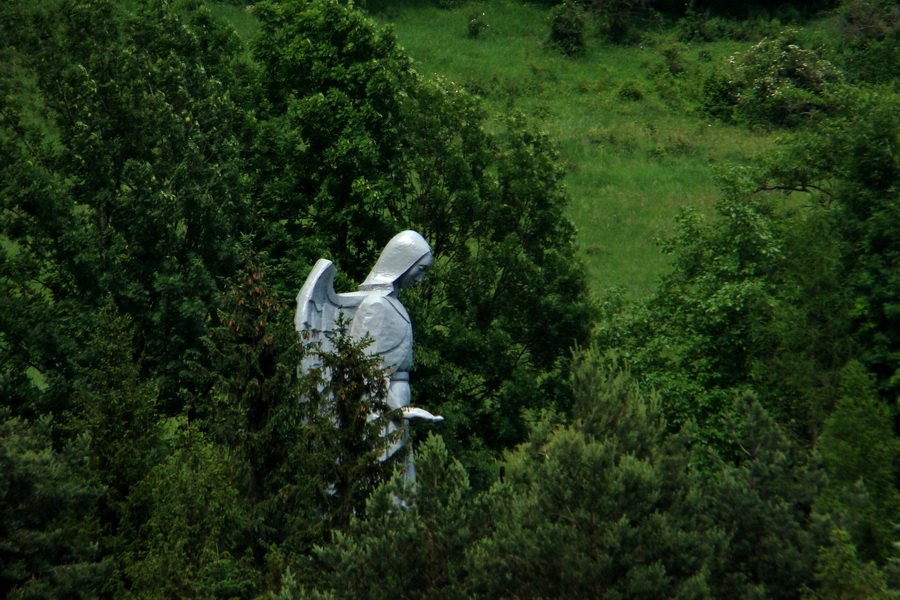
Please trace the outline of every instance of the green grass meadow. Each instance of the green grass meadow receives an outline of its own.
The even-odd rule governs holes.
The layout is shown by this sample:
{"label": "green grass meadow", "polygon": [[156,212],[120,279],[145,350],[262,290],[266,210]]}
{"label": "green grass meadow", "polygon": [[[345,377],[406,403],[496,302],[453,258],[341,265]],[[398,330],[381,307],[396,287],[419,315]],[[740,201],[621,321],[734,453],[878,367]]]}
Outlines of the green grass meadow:
{"label": "green grass meadow", "polygon": [[250,40],[260,31],[260,23],[252,16],[252,8],[248,6],[241,6],[229,3],[209,1],[205,3],[210,12],[217,18],[227,21],[241,38],[245,40]]}
{"label": "green grass meadow", "polygon": [[[723,162],[740,162],[771,145],[773,135],[720,124],[695,111],[701,70],[750,44],[743,42],[722,42],[687,45],[678,43],[670,29],[650,23],[630,45],[610,45],[588,29],[586,54],[576,58],[567,57],[546,46],[549,29],[546,4],[509,0],[463,3],[451,9],[441,9],[434,0],[371,0],[364,6],[378,23],[391,26],[422,76],[447,78],[482,99],[488,112],[497,114],[510,108],[526,114],[555,139],[566,171],[566,184],[572,197],[569,214],[578,231],[578,240],[592,290],[599,293],[614,288],[633,299],[649,294],[667,267],[667,259],[659,251],[658,240],[670,233],[678,210],[687,205],[707,214],[718,197],[714,166]],[[243,38],[255,34],[252,14],[241,7],[210,3],[218,15],[232,22]],[[476,37],[469,36],[469,24],[474,18],[486,25]]]}

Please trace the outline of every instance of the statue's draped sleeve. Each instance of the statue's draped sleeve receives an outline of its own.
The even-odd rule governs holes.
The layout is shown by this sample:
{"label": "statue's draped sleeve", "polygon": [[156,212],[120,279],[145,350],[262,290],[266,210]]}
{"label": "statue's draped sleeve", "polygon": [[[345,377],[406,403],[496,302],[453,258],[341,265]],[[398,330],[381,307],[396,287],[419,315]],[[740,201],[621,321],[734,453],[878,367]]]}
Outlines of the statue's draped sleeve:
{"label": "statue's draped sleeve", "polygon": [[382,366],[395,374],[408,371],[412,365],[412,331],[408,316],[402,305],[395,299],[385,296],[370,296],[361,303],[351,326],[351,335],[356,339],[361,339],[367,334],[373,339],[372,344],[366,349],[370,355],[380,355],[382,359]]}
{"label": "statue's draped sleeve", "polygon": [[381,365],[386,371],[386,382],[388,387],[387,404],[392,409],[400,409],[410,405],[411,395],[408,380],[408,372],[412,365],[413,338],[411,326],[408,315],[399,300],[383,295],[371,295],[360,304],[351,327],[351,335],[356,339],[361,339],[368,334],[373,340],[366,350],[371,355],[381,356]]}

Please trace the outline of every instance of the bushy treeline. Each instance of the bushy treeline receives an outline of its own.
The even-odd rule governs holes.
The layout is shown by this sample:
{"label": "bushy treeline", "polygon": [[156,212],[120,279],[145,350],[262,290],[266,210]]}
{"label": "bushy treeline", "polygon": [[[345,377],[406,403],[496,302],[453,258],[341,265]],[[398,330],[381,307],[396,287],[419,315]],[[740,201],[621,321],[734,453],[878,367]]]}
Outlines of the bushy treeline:
{"label": "bushy treeline", "polygon": [[[574,259],[573,228],[562,214],[567,198],[554,152],[546,136],[513,113],[489,125],[477,102],[447,82],[423,80],[389,34],[340,1],[267,3],[255,8],[263,33],[249,54],[232,30],[214,20],[199,2],[45,1],[5,2],[0,10],[0,155],[3,261],[0,276],[0,393],[3,399],[3,507],[1,595],[15,597],[253,597],[272,587],[287,569],[314,579],[310,549],[355,515],[382,473],[377,466],[378,424],[367,424],[365,402],[379,402],[381,376],[358,347],[343,338],[327,360],[328,382],[296,373],[306,347],[291,328],[292,299],[316,259],[325,255],[338,265],[343,290],[362,279],[389,238],[401,229],[416,228],[432,243],[436,264],[428,285],[405,301],[417,318],[417,402],[448,417],[447,438],[484,486],[502,449],[526,439],[529,413],[564,408],[569,346],[587,336],[591,314],[582,271]],[[320,410],[322,397],[342,398],[346,406]]]}
{"label": "bushy treeline", "polygon": [[[576,260],[561,171],[550,140],[517,114],[489,120],[478,102],[449,82],[422,79],[390,33],[338,0],[288,0],[254,5],[261,32],[249,51],[197,1],[15,0],[0,5],[0,158],[3,263],[0,270],[0,594],[10,598],[593,597],[616,598],[893,598],[897,582],[900,441],[895,427],[898,361],[900,110],[890,91],[847,88],[846,73],[776,40],[747,55],[748,72],[766,63],[765,52],[784,52],[810,70],[784,74],[792,105],[744,102],[755,80],[724,75],[706,87],[704,111],[738,122],[794,127],[778,151],[752,168],[724,171],[720,217],[707,223],[686,213],[669,245],[674,267],[650,300],[634,307],[611,297],[591,302]],[[365,417],[383,407],[382,377],[372,359],[340,329],[321,372],[297,373],[307,347],[292,329],[293,297],[317,257],[335,260],[342,290],[363,278],[388,238],[405,228],[418,229],[434,247],[436,264],[425,285],[404,297],[416,325],[415,401],[448,418],[417,445],[418,489],[410,490],[378,461],[380,424]],[[805,101],[817,110],[784,111]]]}
{"label": "bushy treeline", "polygon": [[[569,56],[581,56],[590,46],[609,42],[620,44],[653,43],[652,36],[646,36],[648,30],[664,31],[665,37],[675,37],[679,43],[726,41],[746,41],[757,45],[743,53],[739,61],[731,61],[718,76],[731,80],[731,88],[744,86],[749,82],[741,81],[741,72],[760,67],[759,60],[769,69],[768,73],[756,71],[754,75],[776,80],[793,79],[794,87],[817,94],[835,75],[822,70],[837,66],[849,80],[877,83],[891,82],[900,68],[900,8],[891,0],[843,0],[839,2],[767,3],[747,3],[691,2],[669,6],[665,3],[640,0],[564,0],[551,7],[548,14],[548,45]],[[825,26],[819,33],[798,38],[796,28],[813,19]],[[766,104],[774,100],[759,94],[742,98],[743,104]]]}
{"label": "bushy treeline", "polygon": [[[473,492],[460,464],[449,457],[439,437],[430,439],[418,453],[419,485],[416,494],[404,489],[396,480],[379,488],[368,502],[366,516],[316,552],[325,566],[326,583],[333,597],[502,598],[800,598],[891,598],[880,570],[859,558],[837,518],[816,513],[812,507],[825,479],[816,461],[793,446],[756,400],[746,396],[737,402],[729,430],[745,452],[737,461],[724,460],[693,443],[691,427],[672,430],[661,415],[659,396],[642,390],[629,372],[610,357],[587,352],[577,366],[573,380],[577,404],[568,425],[537,425],[528,442],[507,453],[505,477],[485,492]],[[280,598],[304,597],[307,591],[289,581]],[[410,508],[398,511],[392,498],[404,497]],[[704,455],[705,474],[694,466],[699,454]]]}

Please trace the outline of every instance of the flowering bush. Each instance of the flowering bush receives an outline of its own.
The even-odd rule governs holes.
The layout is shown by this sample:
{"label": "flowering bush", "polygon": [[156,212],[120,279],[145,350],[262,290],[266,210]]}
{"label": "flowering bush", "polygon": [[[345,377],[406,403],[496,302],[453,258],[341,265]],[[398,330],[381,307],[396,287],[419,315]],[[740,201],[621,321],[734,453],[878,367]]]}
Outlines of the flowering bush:
{"label": "flowering bush", "polygon": [[584,31],[586,24],[586,16],[582,8],[575,2],[568,0],[552,8],[549,14],[551,30],[549,38],[549,44],[568,56],[575,56],[583,54],[585,49]]}
{"label": "flowering bush", "polygon": [[739,121],[787,126],[795,126],[812,116],[827,110],[834,102],[833,92],[843,80],[843,73],[829,62],[818,57],[815,52],[801,48],[794,42],[795,31],[787,30],[774,39],[765,38],[745,52],[733,55],[727,59],[725,67],[707,81],[705,103],[708,110],[720,116],[729,115]]}
{"label": "flowering bush", "polygon": [[484,18],[486,14],[477,12],[470,15],[467,22],[468,37],[474,39],[478,37],[484,30],[488,28],[488,25]]}

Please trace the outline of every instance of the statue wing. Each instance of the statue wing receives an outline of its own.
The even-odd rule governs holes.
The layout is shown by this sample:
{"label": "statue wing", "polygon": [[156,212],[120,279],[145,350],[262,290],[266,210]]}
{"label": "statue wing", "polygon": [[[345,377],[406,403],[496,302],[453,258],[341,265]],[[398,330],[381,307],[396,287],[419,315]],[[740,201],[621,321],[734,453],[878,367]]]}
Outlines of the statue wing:
{"label": "statue wing", "polygon": [[333,287],[334,278],[336,274],[336,268],[330,260],[320,259],[316,263],[297,296],[297,309],[294,320],[296,329],[300,331],[308,331],[315,334],[333,330],[335,318],[334,307],[338,305],[339,301]]}
{"label": "statue wing", "polygon": [[[325,334],[335,330],[338,317],[342,312],[347,320],[352,320],[359,304],[365,298],[365,294],[353,293],[338,294],[334,290],[334,279],[337,272],[333,263],[326,259],[318,259],[297,296],[297,308],[294,320],[296,330],[311,344],[317,342],[321,344],[321,349],[325,351],[331,349]],[[313,367],[309,357],[303,362],[306,368]]]}

